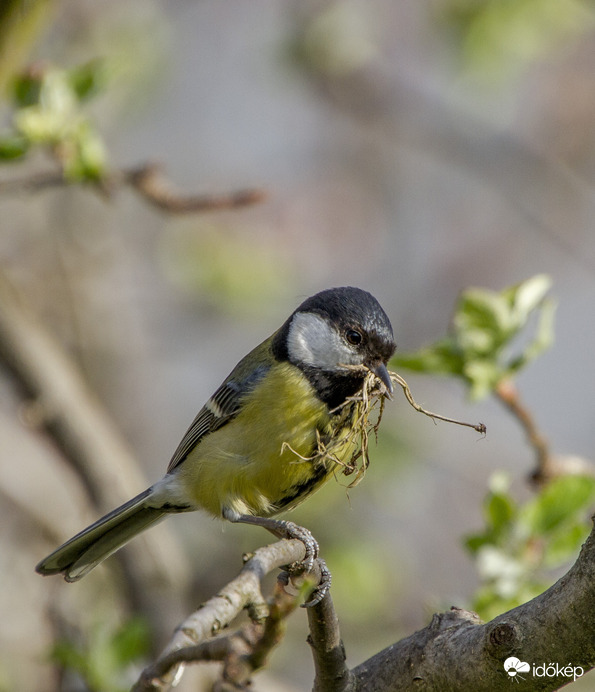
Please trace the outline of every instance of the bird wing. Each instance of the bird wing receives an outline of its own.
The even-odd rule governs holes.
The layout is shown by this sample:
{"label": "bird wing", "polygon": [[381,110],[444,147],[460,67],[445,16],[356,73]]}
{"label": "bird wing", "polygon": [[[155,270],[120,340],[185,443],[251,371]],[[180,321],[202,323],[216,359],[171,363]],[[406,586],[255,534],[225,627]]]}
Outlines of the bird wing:
{"label": "bird wing", "polygon": [[167,468],[167,472],[171,471],[181,463],[196,446],[204,436],[220,428],[232,420],[241,410],[244,397],[253,390],[258,383],[268,372],[269,368],[261,365],[252,372],[248,377],[242,378],[234,377],[234,373],[223,383],[209,399],[199,412],[179,444]]}

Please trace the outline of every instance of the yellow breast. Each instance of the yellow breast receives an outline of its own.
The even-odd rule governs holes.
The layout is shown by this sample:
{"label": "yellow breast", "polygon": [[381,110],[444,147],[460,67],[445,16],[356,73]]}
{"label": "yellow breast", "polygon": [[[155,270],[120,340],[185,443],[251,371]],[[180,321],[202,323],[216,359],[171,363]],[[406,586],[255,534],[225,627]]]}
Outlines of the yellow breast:
{"label": "yellow breast", "polygon": [[[225,507],[242,514],[269,515],[295,506],[323,484],[329,477],[336,464],[332,460],[311,459],[317,448],[317,432],[324,437],[329,435],[342,436],[344,423],[337,430],[334,418],[329,415],[327,407],[316,396],[313,388],[298,368],[288,363],[274,367],[246,399],[240,413],[230,422],[218,430],[204,437],[179,468],[180,480],[185,492],[194,504],[219,517]],[[333,450],[334,456],[341,460],[353,452],[352,443],[346,443]]]}

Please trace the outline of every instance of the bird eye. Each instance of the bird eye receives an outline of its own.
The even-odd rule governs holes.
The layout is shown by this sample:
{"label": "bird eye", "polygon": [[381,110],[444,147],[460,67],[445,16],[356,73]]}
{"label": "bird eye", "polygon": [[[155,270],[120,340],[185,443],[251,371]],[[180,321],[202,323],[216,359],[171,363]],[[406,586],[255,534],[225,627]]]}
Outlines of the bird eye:
{"label": "bird eye", "polygon": [[353,345],[357,345],[361,344],[363,338],[361,333],[359,331],[352,329],[348,329],[345,334],[345,337],[348,342]]}

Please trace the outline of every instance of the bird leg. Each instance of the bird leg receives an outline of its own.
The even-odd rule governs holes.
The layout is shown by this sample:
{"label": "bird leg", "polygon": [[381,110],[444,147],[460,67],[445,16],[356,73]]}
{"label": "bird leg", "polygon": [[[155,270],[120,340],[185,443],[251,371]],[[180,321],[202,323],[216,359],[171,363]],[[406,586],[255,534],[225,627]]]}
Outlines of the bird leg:
{"label": "bird leg", "polygon": [[[309,607],[317,604],[329,590],[331,581],[331,574],[323,560],[318,559],[319,549],[318,543],[310,531],[294,522],[266,517],[262,517],[238,513],[228,508],[223,508],[223,517],[231,522],[261,526],[280,539],[296,539],[303,543],[305,550],[305,556],[303,561],[299,566],[300,571],[311,572],[316,559],[319,565],[321,578],[309,601],[304,606]],[[296,570],[289,569],[290,573]]]}

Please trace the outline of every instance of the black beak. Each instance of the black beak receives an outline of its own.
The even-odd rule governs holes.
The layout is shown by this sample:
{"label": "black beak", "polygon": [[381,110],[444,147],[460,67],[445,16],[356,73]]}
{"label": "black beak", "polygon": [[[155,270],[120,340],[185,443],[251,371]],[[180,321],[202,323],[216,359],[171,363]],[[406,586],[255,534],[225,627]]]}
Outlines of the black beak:
{"label": "black beak", "polygon": [[386,388],[388,397],[392,399],[393,387],[390,375],[385,363],[381,363],[376,366],[369,369],[382,381]]}

